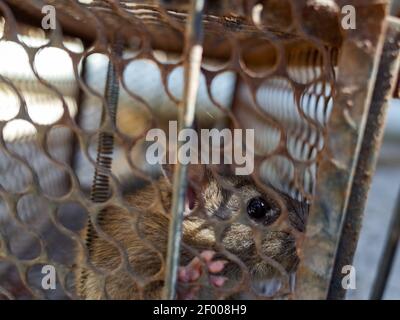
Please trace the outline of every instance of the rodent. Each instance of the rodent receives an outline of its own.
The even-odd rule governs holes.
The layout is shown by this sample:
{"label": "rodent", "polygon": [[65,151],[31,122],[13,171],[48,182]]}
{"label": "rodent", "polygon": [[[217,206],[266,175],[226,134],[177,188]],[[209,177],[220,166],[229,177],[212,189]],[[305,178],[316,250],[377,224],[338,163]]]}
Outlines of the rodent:
{"label": "rodent", "polygon": [[[196,214],[190,215],[184,219],[182,241],[180,264],[185,266],[195,257],[186,246],[199,251],[212,250],[228,262],[220,273],[228,279],[226,285],[237,282],[243,275],[242,267],[224,254],[222,247],[242,261],[248,271],[252,284],[279,276],[279,271],[273,267],[258,254],[252,226],[262,231],[261,249],[264,256],[271,258],[280,263],[287,273],[295,272],[299,262],[294,234],[303,232],[308,208],[308,204],[293,199],[284,193],[275,190],[275,196],[260,189],[250,177],[222,173],[217,180],[209,169],[204,169],[201,175],[200,183],[189,187],[195,197],[189,200],[189,206]],[[98,224],[105,233],[120,243],[126,252],[131,269],[140,280],[152,279],[142,290],[124,268],[117,269],[122,261],[118,249],[98,235],[93,227],[86,230],[88,238],[87,247],[91,263],[100,269],[109,271],[116,270],[114,274],[107,276],[104,287],[100,276],[90,268],[85,268],[82,255],[78,262],[77,279],[77,292],[83,299],[161,299],[164,275],[163,262],[166,256],[169,220],[169,211],[171,207],[172,191],[170,180],[164,176],[160,176],[156,181],[162,201],[156,201],[155,191],[151,184],[126,196],[125,200],[133,207],[141,210],[141,213],[128,212],[120,208],[110,207],[99,215]],[[282,215],[281,204],[286,207],[289,221],[288,228],[280,231],[269,230],[268,226],[273,226]],[[212,290],[205,288],[197,297],[212,298]],[[276,195],[282,200],[279,204]]]}

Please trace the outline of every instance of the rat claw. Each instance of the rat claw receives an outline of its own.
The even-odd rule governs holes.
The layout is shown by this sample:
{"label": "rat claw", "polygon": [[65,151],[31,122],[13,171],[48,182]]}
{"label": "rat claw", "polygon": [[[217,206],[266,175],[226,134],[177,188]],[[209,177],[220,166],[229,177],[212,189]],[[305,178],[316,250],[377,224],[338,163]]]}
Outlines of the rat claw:
{"label": "rat claw", "polygon": [[178,280],[181,282],[185,283],[189,282],[189,277],[186,267],[179,267],[178,272]]}
{"label": "rat claw", "polygon": [[179,267],[178,272],[178,278],[180,282],[186,283],[195,281],[199,279],[202,273],[202,265],[201,260],[197,257],[195,257],[187,266]]}
{"label": "rat claw", "polygon": [[[207,267],[208,273],[216,273],[221,272],[224,268],[228,261],[224,260],[220,260],[212,261],[212,260],[216,253],[210,250],[207,250],[202,252],[199,256],[192,259],[189,264],[178,269],[178,279],[180,282],[185,284],[182,288],[178,289],[178,299],[182,299],[187,300],[195,299],[202,285],[195,283],[201,277],[203,270],[203,263],[205,263]],[[226,277],[214,275],[209,275],[210,284],[216,287],[220,287],[223,286],[227,279]],[[194,284],[189,287],[186,284],[190,283],[194,281]]]}
{"label": "rat claw", "polygon": [[201,260],[197,257],[195,257],[185,268],[188,275],[189,281],[195,281],[201,276],[202,270],[202,265]]}
{"label": "rat claw", "polygon": [[193,281],[192,282],[196,281],[200,278],[201,274],[201,267],[198,269],[193,268],[189,270],[189,281]]}
{"label": "rat claw", "polygon": [[225,265],[229,262],[225,260],[218,260],[216,261],[211,261],[208,265],[208,271],[211,273],[217,273],[222,271],[225,267]]}
{"label": "rat claw", "polygon": [[222,287],[224,284],[228,279],[226,277],[222,276],[210,276],[210,282],[216,287]]}
{"label": "rat claw", "polygon": [[211,261],[215,255],[216,253],[214,251],[210,250],[207,250],[203,251],[200,255],[200,257],[204,259],[206,263],[207,262],[211,262]]}

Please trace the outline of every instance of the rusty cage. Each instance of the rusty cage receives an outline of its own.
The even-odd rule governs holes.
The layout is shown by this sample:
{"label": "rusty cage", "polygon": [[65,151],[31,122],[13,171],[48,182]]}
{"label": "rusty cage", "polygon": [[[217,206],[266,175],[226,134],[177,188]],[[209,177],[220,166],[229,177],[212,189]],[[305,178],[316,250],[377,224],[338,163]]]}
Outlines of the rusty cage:
{"label": "rusty cage", "polygon": [[[146,144],[143,139],[150,128],[167,128],[169,121],[178,120],[178,128],[191,128],[195,117],[197,126],[204,128],[254,129],[255,137],[253,178],[259,184],[270,186],[310,205],[306,231],[297,238],[300,260],[295,288],[283,274],[280,289],[267,297],[250,286],[245,270],[235,286],[214,288],[214,297],[226,298],[240,292],[251,298],[323,299],[345,297],[339,281],[341,267],[352,262],[367,194],[382,137],[387,101],[395,87],[400,39],[400,22],[390,15],[389,0],[270,0],[194,1],[154,0],[0,0],[0,299],[80,299],[75,282],[77,251],[83,252],[85,267],[93,270],[103,281],[103,297],[107,298],[106,281],[112,271],[106,272],[94,266],[83,231],[86,227],[116,246],[122,258],[118,268],[126,270],[137,284],[140,298],[146,298],[146,287],[161,281],[165,298],[175,298],[182,228],[182,212],[188,179],[187,166],[178,164],[175,168],[169,230],[168,253],[157,272],[142,278],[131,268],[123,246],[102,231],[98,216],[107,206],[116,204],[138,220],[141,214],[124,203],[125,190],[136,190],[155,181],[153,169],[143,157]],[[42,269],[46,265],[56,266],[57,290],[44,290],[41,285]],[[356,27],[342,25],[353,7],[356,15]],[[161,196],[154,184],[154,202],[161,201]],[[56,17],[54,26],[51,21],[52,8]],[[226,253],[227,259],[235,260],[234,254]],[[140,233],[136,224],[131,231]]]}

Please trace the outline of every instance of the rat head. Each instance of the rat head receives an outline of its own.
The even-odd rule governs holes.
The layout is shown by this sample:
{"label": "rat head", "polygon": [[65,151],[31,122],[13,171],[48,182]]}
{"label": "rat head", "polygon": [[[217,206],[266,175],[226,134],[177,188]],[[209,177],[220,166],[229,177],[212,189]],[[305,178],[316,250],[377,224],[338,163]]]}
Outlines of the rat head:
{"label": "rat head", "polygon": [[[304,232],[305,226],[305,220],[308,210],[308,205],[304,202],[300,202],[270,186],[258,186],[250,176],[237,176],[228,173],[214,174],[209,170],[205,170],[203,182],[199,190],[195,191],[189,187],[187,198],[190,208],[201,207],[200,211],[216,226],[222,222],[218,232],[214,230],[216,241],[223,245],[225,249],[234,254],[245,264],[254,284],[277,277],[284,272],[291,274],[295,272],[299,261],[296,248],[296,240],[295,235]],[[229,277],[236,275],[240,276],[241,269],[237,263],[227,264],[225,272]],[[262,286],[261,290],[265,293],[266,289]],[[197,199],[193,200],[195,194]]]}

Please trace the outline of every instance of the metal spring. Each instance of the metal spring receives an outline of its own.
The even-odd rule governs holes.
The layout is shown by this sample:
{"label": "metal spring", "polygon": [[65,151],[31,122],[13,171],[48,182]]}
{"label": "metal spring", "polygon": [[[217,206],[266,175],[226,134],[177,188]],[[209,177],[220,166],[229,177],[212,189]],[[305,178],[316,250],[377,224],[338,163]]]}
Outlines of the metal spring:
{"label": "metal spring", "polygon": [[[114,147],[114,137],[112,133],[103,131],[99,133],[97,152],[96,164],[91,191],[90,197],[93,202],[98,203],[104,202],[109,198],[110,192],[109,175],[111,172]],[[116,124],[116,116],[119,97],[119,86],[117,72],[116,68],[113,62],[110,60],[108,65],[106,86],[105,91],[105,97],[107,104],[109,118],[107,120],[111,124],[107,127],[115,128]],[[97,236],[97,234],[90,219],[89,218],[85,239],[86,247],[88,250],[89,258],[91,255],[91,244]],[[123,46],[121,40],[117,38],[112,49],[113,54],[118,58],[122,56]],[[87,271],[83,269],[80,278],[80,287],[78,288],[78,292],[81,296],[83,285],[87,276]],[[99,213],[97,221],[101,221],[101,215],[104,211],[104,209]],[[104,109],[102,118],[104,120]]]}
{"label": "metal spring", "polygon": [[112,158],[114,143],[114,138],[112,134],[105,132],[101,132],[99,135],[99,139],[97,151],[96,166],[92,185],[91,194],[91,200],[97,203],[104,202],[108,199],[110,191],[109,184],[109,175],[108,175],[111,171],[112,162]]}

